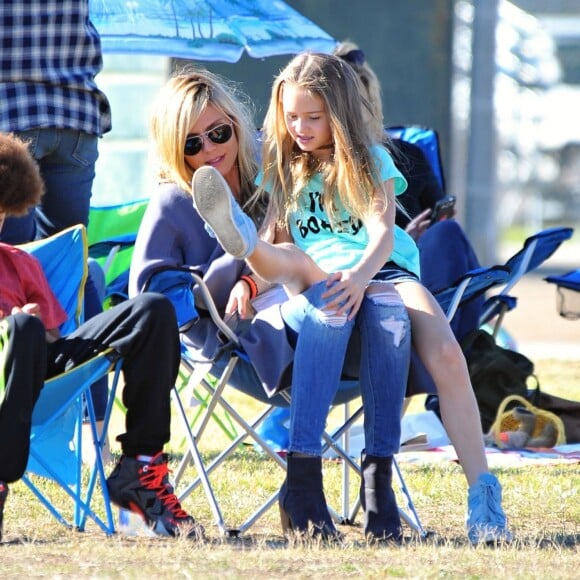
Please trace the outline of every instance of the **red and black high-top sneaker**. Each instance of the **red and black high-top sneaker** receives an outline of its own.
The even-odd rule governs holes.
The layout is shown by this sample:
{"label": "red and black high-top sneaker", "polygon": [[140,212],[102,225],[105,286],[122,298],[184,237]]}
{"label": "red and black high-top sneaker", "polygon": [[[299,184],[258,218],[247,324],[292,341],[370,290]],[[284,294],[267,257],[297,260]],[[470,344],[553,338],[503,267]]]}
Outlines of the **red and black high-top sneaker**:
{"label": "red and black high-top sneaker", "polygon": [[166,455],[160,452],[153,457],[149,462],[139,460],[133,457],[123,456],[107,480],[107,485],[111,501],[118,506],[131,511],[140,515],[148,526],[157,534],[165,536],[178,536],[183,535],[197,539],[203,538],[204,529],[194,519],[183,510],[168,479],[169,472]]}

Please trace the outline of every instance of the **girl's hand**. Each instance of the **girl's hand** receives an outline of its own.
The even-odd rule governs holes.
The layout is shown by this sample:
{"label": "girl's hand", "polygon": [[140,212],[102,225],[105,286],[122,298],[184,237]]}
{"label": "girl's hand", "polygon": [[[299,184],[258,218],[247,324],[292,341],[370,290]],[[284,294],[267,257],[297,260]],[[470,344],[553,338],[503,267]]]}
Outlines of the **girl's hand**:
{"label": "girl's hand", "polygon": [[410,221],[406,226],[405,231],[414,239],[412,240],[418,241],[419,239],[430,225],[430,218],[432,210],[428,208],[423,211]]}
{"label": "girl's hand", "polygon": [[226,314],[230,315],[237,312],[241,319],[251,318],[253,314],[253,309],[250,300],[250,290],[247,283],[241,280],[239,280],[232,289],[226,307]]}
{"label": "girl's hand", "polygon": [[329,302],[325,304],[324,310],[335,311],[337,315],[347,315],[349,320],[353,319],[357,313],[363,300],[367,285],[368,280],[359,273],[352,270],[346,270],[329,275],[327,282],[327,286],[328,290],[322,294],[322,299],[329,299]]}

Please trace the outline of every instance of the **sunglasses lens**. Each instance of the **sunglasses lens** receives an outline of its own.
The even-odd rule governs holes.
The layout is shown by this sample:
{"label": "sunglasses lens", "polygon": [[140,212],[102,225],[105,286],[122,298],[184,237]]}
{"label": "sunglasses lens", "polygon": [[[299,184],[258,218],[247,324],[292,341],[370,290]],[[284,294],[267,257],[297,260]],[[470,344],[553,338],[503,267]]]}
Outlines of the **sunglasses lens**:
{"label": "sunglasses lens", "polygon": [[233,131],[231,124],[222,124],[202,134],[189,136],[186,140],[184,150],[185,155],[190,156],[196,155],[203,149],[203,135],[206,135],[215,144],[224,144],[232,137]]}
{"label": "sunglasses lens", "polygon": [[185,155],[192,156],[197,154],[201,151],[203,144],[201,136],[191,136],[186,139],[184,151]]}
{"label": "sunglasses lens", "polygon": [[226,142],[231,138],[232,134],[232,126],[228,124],[224,124],[219,126],[208,132],[208,137],[213,143],[218,144],[222,144]]}

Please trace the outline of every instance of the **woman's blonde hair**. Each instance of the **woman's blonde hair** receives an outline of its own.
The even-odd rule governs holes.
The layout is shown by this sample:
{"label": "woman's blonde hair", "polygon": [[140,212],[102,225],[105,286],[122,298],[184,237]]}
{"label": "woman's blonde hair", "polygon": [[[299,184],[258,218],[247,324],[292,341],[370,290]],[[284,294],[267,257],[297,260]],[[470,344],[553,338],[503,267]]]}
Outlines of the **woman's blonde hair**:
{"label": "woman's blonde hair", "polygon": [[239,169],[241,186],[240,199],[242,206],[255,191],[254,181],[258,170],[257,157],[257,133],[248,107],[245,103],[246,99],[231,82],[203,68],[189,67],[174,74],[163,87],[155,100],[151,124],[151,131],[154,141],[159,164],[159,176],[162,181],[176,182],[184,191],[190,192],[193,170],[186,164],[184,153],[185,142],[191,128],[197,121],[209,104],[215,107],[219,112],[232,121],[238,142],[237,164]]}
{"label": "woman's blonde hair", "polygon": [[[370,148],[375,140],[362,116],[360,83],[353,69],[341,59],[332,55],[312,53],[304,53],[293,58],[275,80],[265,120],[264,131],[263,161],[264,173],[262,184],[257,193],[258,198],[267,189],[270,195],[271,210],[280,226],[286,226],[289,212],[295,210],[299,193],[316,171],[322,171],[325,185],[322,197],[322,203],[333,225],[338,207],[336,197],[354,218],[363,219],[368,215],[375,190],[382,187],[382,182],[377,172]],[[299,87],[322,99],[326,110],[333,140],[331,162],[320,164],[309,152],[303,152],[296,144],[286,127],[282,103],[283,91],[286,86]]]}

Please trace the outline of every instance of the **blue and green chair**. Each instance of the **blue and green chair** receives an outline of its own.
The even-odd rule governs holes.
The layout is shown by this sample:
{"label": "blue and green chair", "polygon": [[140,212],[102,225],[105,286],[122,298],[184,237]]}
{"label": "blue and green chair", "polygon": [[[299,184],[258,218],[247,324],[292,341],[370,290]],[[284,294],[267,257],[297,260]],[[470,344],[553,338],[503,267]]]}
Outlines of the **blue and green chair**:
{"label": "blue and green chair", "polygon": [[[22,479],[24,483],[57,520],[67,526],[83,531],[89,518],[106,534],[114,533],[115,527],[110,505],[101,451],[103,447],[122,362],[116,354],[109,350],[70,370],[46,381],[33,411],[30,453],[27,469]],[[76,225],[49,238],[20,246],[40,261],[50,286],[67,314],[68,319],[61,328],[63,335],[70,332],[83,322],[83,293],[87,270],[87,244],[85,227]],[[98,432],[90,388],[92,383],[111,372],[115,372],[101,436]],[[95,451],[95,461],[87,468],[83,468],[82,452],[83,422],[88,421]],[[51,479],[64,492],[72,504],[71,515],[65,516],[62,497],[53,486],[46,486],[38,477]],[[101,504],[99,510],[94,505],[99,499]]]}

